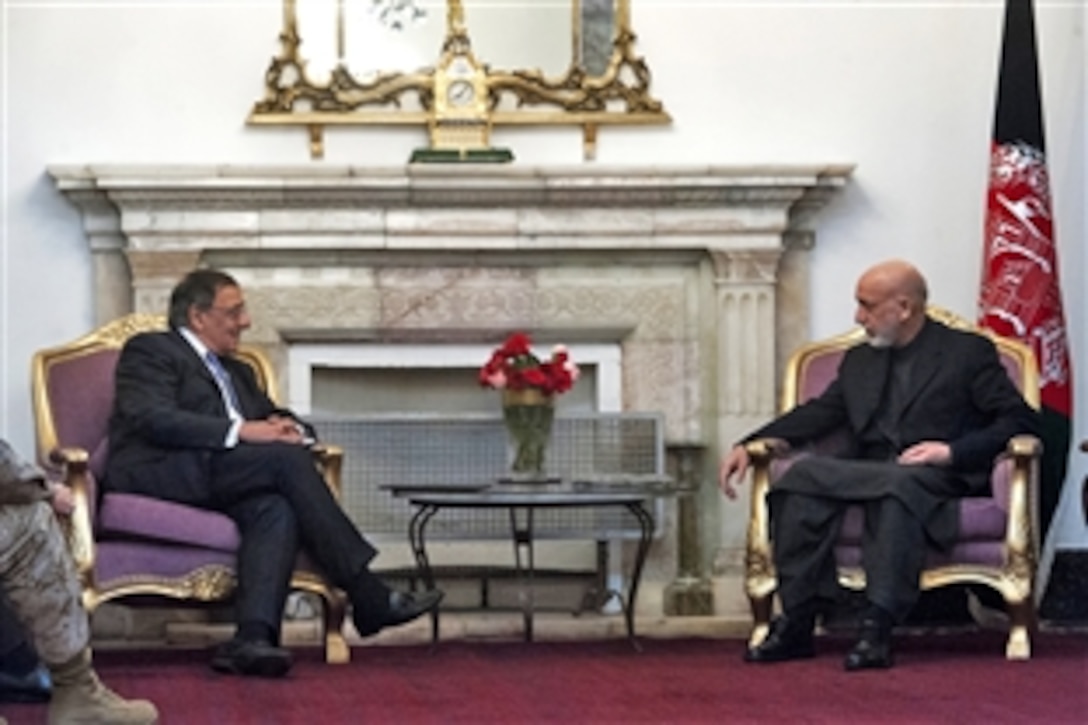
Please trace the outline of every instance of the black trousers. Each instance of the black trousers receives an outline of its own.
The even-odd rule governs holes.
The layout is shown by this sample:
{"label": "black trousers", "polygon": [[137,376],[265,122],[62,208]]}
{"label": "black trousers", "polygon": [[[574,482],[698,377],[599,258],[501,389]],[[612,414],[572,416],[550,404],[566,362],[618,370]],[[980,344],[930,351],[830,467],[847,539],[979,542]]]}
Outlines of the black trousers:
{"label": "black trousers", "polygon": [[130,466],[110,471],[107,489],[138,493],[225,513],[238,525],[241,541],[237,559],[236,617],[239,623],[261,623],[278,635],[291,576],[299,550],[303,549],[333,584],[345,590],[358,610],[361,601],[370,610],[387,600],[388,589],[366,569],[377,552],[349,520],[315,467],[312,453],[304,446],[280,443],[260,444],[239,443],[235,448],[210,454],[207,480],[178,480],[178,471],[194,471],[190,463],[198,453],[184,450],[145,466]]}
{"label": "black trousers", "polygon": [[954,537],[956,507],[947,505],[964,490],[957,477],[945,469],[880,462],[839,460],[813,457],[796,462],[773,486],[769,494],[772,539],[780,600],[786,611],[796,609],[816,598],[832,600],[839,594],[834,548],[847,507],[855,504],[863,507],[865,521],[862,538],[862,563],[866,577],[866,597],[902,622],[919,597],[919,581],[930,544]]}
{"label": "black trousers", "polygon": [[281,443],[261,444],[240,443],[231,450],[215,454],[211,458],[211,501],[204,504],[224,512],[237,523],[242,542],[238,554],[238,587],[236,608],[238,622],[261,622],[279,631],[289,583],[299,546],[305,549],[334,585],[352,594],[358,589],[358,581],[378,551],[366,540],[344,512],[314,465],[312,455],[306,447]]}
{"label": "black trousers", "polygon": [[223,511],[238,524],[242,542],[238,555],[237,618],[239,622],[258,621],[279,631],[290,578],[300,545],[334,584],[346,590],[355,602],[360,580],[377,551],[360,533],[341,508],[315,467],[311,452],[298,444],[240,444],[233,449],[214,454],[211,461],[211,501],[193,503]]}

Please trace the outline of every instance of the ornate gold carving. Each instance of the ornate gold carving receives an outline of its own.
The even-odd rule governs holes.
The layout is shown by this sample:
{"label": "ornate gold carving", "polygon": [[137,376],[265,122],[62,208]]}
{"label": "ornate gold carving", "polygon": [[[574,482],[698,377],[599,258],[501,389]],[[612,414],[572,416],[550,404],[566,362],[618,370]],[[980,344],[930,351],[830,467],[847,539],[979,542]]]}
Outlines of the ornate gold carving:
{"label": "ornate gold carving", "polygon": [[[775,449],[771,441],[757,440],[746,445],[752,464],[752,486],[745,556],[746,575],[745,580],[746,591],[755,609],[756,603],[769,600],[777,586],[776,575],[771,550],[769,513],[765,504],[765,499],[770,487],[770,461]],[[767,622],[756,617],[756,624],[765,628]]]}
{"label": "ornate gold carving", "polygon": [[[583,125],[586,158],[593,157],[598,126],[609,124],[663,124],[672,121],[660,102],[650,95],[651,74],[646,61],[634,51],[636,36],[630,26],[628,0],[616,0],[612,54],[604,73],[594,77],[574,61],[562,77],[551,79],[538,69],[498,70],[485,66],[482,84],[487,93],[487,125],[500,124],[539,125]],[[307,75],[296,11],[296,0],[284,0],[284,27],[279,37],[281,48],[266,70],[264,97],[253,106],[247,122],[257,125],[302,125],[308,128],[312,157],[319,158],[323,153],[322,133],[325,125],[364,125],[433,124],[437,90],[436,74],[441,68],[412,72],[381,72],[362,83],[341,63],[332,69],[328,82],[317,83]],[[470,52],[463,5],[459,0],[449,0],[447,7],[447,29],[441,56]]]}
{"label": "ornate gold carving", "polygon": [[120,347],[130,338],[136,334],[148,331],[162,330],[166,328],[166,319],[163,315],[139,314],[132,314],[107,324],[88,337],[102,347]]}
{"label": "ornate gold carving", "polygon": [[196,570],[184,578],[181,585],[181,589],[187,592],[190,597],[201,601],[214,601],[223,599],[234,589],[236,582],[233,572],[225,567],[213,566],[208,566]]}
{"label": "ornate gold carving", "polygon": [[[642,123],[663,123],[669,120],[661,102],[653,98],[649,92],[651,73],[644,59],[634,52],[635,34],[628,28],[620,28],[613,42],[613,54],[606,73],[598,77],[590,77],[581,66],[571,66],[564,76],[550,81],[540,70],[519,70],[489,74],[489,83],[494,101],[501,102],[503,94],[511,94],[520,108],[529,105],[550,105],[572,114],[590,114],[586,119],[598,123],[608,123],[607,118],[596,115],[608,113],[609,102],[620,101],[624,114],[647,114]],[[517,122],[500,115],[502,122]],[[628,82],[628,78],[634,79],[633,83]]]}
{"label": "ornate gold carving", "polygon": [[974,325],[964,318],[949,310],[934,306],[930,306],[926,313],[933,319],[955,329],[968,330],[976,329]]}
{"label": "ornate gold carving", "polygon": [[463,5],[457,0],[448,0],[447,36],[441,58],[433,74],[433,105],[428,124],[432,149],[451,150],[485,149],[489,147],[491,124],[490,103],[486,70],[473,53],[464,20]]}
{"label": "ornate gold carving", "polygon": [[[280,35],[281,53],[273,58],[265,74],[265,96],[255,104],[249,119],[250,123],[300,123],[320,126],[324,123],[418,123],[427,121],[423,113],[392,114],[388,113],[337,121],[332,117],[323,118],[321,114],[342,114],[370,106],[401,108],[403,95],[416,93],[421,107],[429,108],[432,102],[433,80],[430,74],[387,72],[377,74],[373,80],[363,83],[358,81],[342,66],[334,68],[328,84],[316,84],[308,78],[305,69],[306,62],[298,50],[301,42],[298,32],[293,0],[285,0],[285,26]],[[276,114],[290,114],[297,117],[304,116],[312,120],[262,119]]]}

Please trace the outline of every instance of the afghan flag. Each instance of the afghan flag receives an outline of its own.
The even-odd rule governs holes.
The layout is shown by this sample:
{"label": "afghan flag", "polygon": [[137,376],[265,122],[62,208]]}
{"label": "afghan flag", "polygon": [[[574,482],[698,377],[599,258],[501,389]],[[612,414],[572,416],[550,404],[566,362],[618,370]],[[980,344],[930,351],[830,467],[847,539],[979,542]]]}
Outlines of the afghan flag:
{"label": "afghan flag", "polygon": [[1071,433],[1072,381],[1051,212],[1051,199],[1046,161],[1033,6],[1031,0],[1006,0],[1003,41],[996,99],[984,235],[983,268],[979,300],[979,323],[1003,336],[1014,337],[1032,346],[1039,364],[1044,443],[1039,499],[1040,533],[1044,538],[1059,502],[1066,471]]}

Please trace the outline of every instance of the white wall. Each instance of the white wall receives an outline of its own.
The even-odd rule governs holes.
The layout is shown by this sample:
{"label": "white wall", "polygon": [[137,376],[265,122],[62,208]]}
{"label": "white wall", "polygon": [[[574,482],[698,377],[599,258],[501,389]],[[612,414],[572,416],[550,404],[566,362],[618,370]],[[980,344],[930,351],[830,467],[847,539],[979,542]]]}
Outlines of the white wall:
{"label": "white wall", "polygon": [[[675,118],[671,127],[601,129],[599,163],[714,164],[781,162],[851,162],[859,165],[851,186],[822,213],[813,264],[813,336],[838,332],[851,324],[853,279],[869,263],[891,256],[909,257],[928,273],[934,301],[973,317],[981,257],[981,228],[1002,15],[1000,0],[945,4],[905,0],[778,2],[632,0],[639,46],[654,72],[653,91]],[[27,380],[32,351],[79,335],[91,327],[91,266],[77,213],[53,190],[45,165],[65,162],[308,163],[303,131],[246,127],[243,120],[262,90],[263,73],[278,44],[280,0],[229,1],[145,0],[141,3],[31,0],[2,0],[0,65],[3,93],[3,238],[0,250],[0,434],[28,453],[33,442]],[[1067,319],[1076,369],[1074,439],[1088,438],[1088,347],[1083,280],[1088,278],[1085,121],[1088,8],[1061,0],[1036,0],[1049,160]],[[422,129],[330,129],[325,157],[329,163],[401,164],[425,139]],[[493,142],[514,149],[520,164],[581,163],[581,134],[573,129],[497,129]],[[1086,547],[1088,538],[1077,504],[1088,457],[1074,452],[1058,543]]]}

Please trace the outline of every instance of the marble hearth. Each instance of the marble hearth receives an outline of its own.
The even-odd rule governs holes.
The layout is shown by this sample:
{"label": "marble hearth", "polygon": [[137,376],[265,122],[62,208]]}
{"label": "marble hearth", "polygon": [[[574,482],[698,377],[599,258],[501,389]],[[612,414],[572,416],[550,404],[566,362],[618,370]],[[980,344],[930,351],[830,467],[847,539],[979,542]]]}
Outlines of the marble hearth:
{"label": "marble hearth", "polygon": [[[850,178],[850,166],[665,167],[574,167],[464,166],[375,168],[322,165],[297,166],[59,166],[48,169],[58,188],[82,213],[96,278],[96,317],[101,322],[132,310],[162,312],[170,289],[181,274],[199,264],[224,268],[243,282],[254,322],[246,340],[266,348],[276,362],[288,400],[300,391],[291,351],[302,349],[379,349],[394,357],[404,345],[441,352],[444,346],[492,345],[513,329],[526,329],[543,342],[559,341],[615,352],[612,401],[622,409],[663,411],[668,443],[706,445],[705,495],[701,496],[704,548],[718,578],[730,581],[726,609],[743,608],[739,580],[746,508],[721,507],[712,481],[719,448],[773,413],[781,357],[803,340],[807,330],[807,251],[813,242],[812,215]],[[665,553],[647,569],[647,591],[676,575]],[[418,401],[406,396],[404,410],[417,410]]]}

